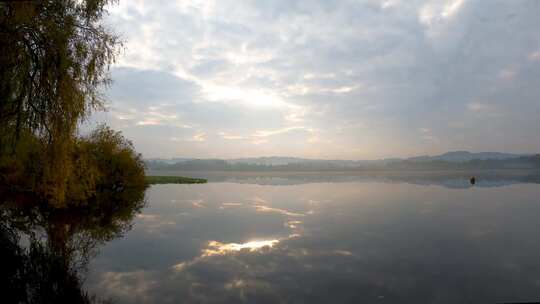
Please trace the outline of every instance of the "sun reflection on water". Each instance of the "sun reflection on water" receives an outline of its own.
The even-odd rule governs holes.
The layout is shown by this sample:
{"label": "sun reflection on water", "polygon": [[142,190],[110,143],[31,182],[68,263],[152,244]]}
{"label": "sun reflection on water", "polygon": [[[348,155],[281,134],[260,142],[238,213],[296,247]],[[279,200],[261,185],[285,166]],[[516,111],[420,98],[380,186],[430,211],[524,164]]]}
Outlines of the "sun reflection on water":
{"label": "sun reflection on water", "polygon": [[271,240],[259,240],[251,241],[244,243],[223,243],[216,241],[210,241],[208,244],[208,248],[203,250],[203,256],[221,255],[226,254],[232,252],[239,251],[243,250],[254,251],[260,250],[266,247],[270,248],[277,244],[280,241],[277,239],[273,239]]}

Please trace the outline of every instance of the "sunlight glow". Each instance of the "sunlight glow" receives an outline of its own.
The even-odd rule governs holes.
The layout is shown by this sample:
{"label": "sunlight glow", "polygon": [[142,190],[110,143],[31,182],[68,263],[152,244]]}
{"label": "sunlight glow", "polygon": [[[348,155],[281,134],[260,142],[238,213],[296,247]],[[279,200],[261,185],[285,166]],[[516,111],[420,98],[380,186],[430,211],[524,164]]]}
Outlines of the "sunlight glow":
{"label": "sunlight glow", "polygon": [[439,21],[439,22],[445,19],[449,19],[456,15],[463,6],[466,0],[452,0],[446,2],[442,7],[433,3],[429,3],[422,7],[419,12],[418,16],[421,23],[427,26],[431,26],[434,22]]}
{"label": "sunlight glow", "polygon": [[271,248],[279,242],[278,238],[271,240],[261,240],[251,241],[244,243],[239,244],[237,243],[223,243],[216,241],[210,241],[208,244],[208,248],[203,250],[202,256],[224,255],[231,252],[235,252],[243,250],[247,250],[251,252],[260,250],[263,248],[267,247]]}
{"label": "sunlight glow", "polygon": [[220,102],[225,102],[236,101],[249,106],[287,108],[289,104],[283,101],[280,96],[269,90],[244,88],[231,85],[219,85],[207,82],[203,82],[203,91],[209,101]]}
{"label": "sunlight glow", "polygon": [[454,0],[456,1],[451,1],[445,5],[441,15],[445,18],[449,18],[456,14],[463,5],[465,1],[463,0]]}

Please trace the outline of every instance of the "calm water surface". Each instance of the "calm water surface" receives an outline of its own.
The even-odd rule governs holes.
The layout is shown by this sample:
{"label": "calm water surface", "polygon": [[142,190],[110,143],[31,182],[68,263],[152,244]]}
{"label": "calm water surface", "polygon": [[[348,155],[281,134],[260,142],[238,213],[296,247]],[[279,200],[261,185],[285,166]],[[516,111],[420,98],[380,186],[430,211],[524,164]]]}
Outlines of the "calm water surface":
{"label": "calm water surface", "polygon": [[438,303],[490,303],[540,300],[540,185],[532,183],[480,183],[473,188],[459,181],[449,183],[454,187],[363,179],[358,181],[296,183],[281,185],[228,182],[213,182],[201,185],[155,185],[146,192],[147,207],[135,218],[132,229],[123,236],[104,245],[90,263],[84,286],[91,292],[119,303]]}

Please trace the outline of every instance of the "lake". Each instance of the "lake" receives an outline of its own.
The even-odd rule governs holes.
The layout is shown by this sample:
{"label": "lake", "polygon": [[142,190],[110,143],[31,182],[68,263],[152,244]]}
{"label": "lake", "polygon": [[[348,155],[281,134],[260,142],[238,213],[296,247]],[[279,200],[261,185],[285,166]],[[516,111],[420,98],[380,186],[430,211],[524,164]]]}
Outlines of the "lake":
{"label": "lake", "polygon": [[307,176],[285,176],[210,178],[209,184],[191,185],[154,185],[146,191],[146,205],[121,236],[103,244],[89,262],[83,286],[98,297],[111,299],[116,303],[472,303],[540,301],[540,186],[536,177],[501,177],[496,174],[486,174],[472,187],[466,175],[365,176],[340,175],[327,177],[311,174]]}

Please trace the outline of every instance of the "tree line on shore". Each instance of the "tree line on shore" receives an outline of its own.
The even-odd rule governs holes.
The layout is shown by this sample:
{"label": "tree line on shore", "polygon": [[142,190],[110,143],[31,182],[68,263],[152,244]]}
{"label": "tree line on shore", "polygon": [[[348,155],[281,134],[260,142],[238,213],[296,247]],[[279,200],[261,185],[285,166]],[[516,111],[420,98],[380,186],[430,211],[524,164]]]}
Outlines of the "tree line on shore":
{"label": "tree line on shore", "polygon": [[284,164],[262,164],[230,162],[226,160],[216,159],[199,159],[185,160],[174,163],[167,163],[162,161],[152,160],[146,160],[147,169],[156,170],[197,171],[307,171],[363,171],[372,170],[376,171],[383,170],[479,170],[506,169],[535,169],[540,170],[540,155],[533,155],[504,159],[476,159],[459,162],[440,160],[419,161],[411,160],[403,160],[360,162],[353,164],[348,161],[343,164],[335,161],[313,160],[311,161],[305,160],[301,162]]}

